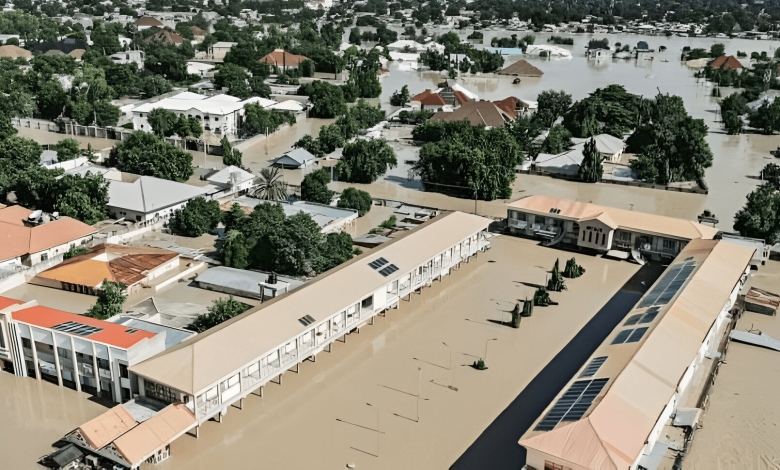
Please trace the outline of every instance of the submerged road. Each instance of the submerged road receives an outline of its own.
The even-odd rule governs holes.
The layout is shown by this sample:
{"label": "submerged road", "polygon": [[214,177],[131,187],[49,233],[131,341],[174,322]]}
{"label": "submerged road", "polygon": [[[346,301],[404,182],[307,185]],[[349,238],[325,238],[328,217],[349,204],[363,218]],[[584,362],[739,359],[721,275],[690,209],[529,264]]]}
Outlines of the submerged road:
{"label": "submerged road", "polygon": [[489,469],[493,470],[518,470],[525,464],[526,450],[517,443],[521,437],[603,341],[626,315],[661,274],[664,268],[656,263],[649,263],[642,267],[599,311],[585,326],[523,390],[511,403],[482,433],[477,439],[458,459],[450,468],[454,470]]}

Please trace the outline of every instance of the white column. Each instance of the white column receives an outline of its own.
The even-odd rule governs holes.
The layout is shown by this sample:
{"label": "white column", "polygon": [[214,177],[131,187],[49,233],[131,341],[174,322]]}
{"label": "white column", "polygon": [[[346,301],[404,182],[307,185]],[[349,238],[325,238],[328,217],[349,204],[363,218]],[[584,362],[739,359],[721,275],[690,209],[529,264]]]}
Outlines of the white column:
{"label": "white column", "polygon": [[58,382],[59,386],[63,386],[62,376],[62,372],[59,358],[58,349],[56,342],[56,338],[53,331],[51,333],[52,337],[53,353],[54,353],[55,363],[57,374]]}
{"label": "white column", "polygon": [[33,328],[32,326],[29,326],[30,336],[31,347],[33,355],[34,368],[35,372],[36,379],[41,380],[41,374],[39,368],[37,353],[37,349],[35,346],[35,342]]}
{"label": "white column", "polygon": [[100,394],[101,388],[99,372],[98,367],[97,357],[95,343],[91,341],[93,356],[92,354],[93,360],[93,370],[94,378],[96,383],[96,387],[98,395]]}
{"label": "white column", "polygon": [[70,337],[71,346],[72,350],[72,360],[73,364],[74,376],[77,388],[77,391],[81,392],[80,375],[78,371],[78,366],[77,353],[75,349],[75,343],[73,337]]}

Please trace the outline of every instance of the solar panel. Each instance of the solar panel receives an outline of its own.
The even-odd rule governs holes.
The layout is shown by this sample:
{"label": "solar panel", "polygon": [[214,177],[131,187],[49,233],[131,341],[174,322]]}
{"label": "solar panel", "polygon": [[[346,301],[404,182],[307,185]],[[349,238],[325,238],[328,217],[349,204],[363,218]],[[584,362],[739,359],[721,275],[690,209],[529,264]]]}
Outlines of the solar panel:
{"label": "solar panel", "polygon": [[637,324],[643,316],[643,314],[636,314],[629,317],[629,318],[624,324],[623,326],[631,326]]}
{"label": "solar panel", "polygon": [[297,320],[305,326],[307,326],[315,322],[315,319],[309,315],[300,318]]}
{"label": "solar panel", "polygon": [[56,325],[51,328],[60,331],[70,333],[82,336],[88,336],[95,333],[102,331],[102,328],[99,328],[71,321]]}
{"label": "solar panel", "polygon": [[647,293],[637,307],[641,308],[653,306],[661,306],[666,304],[672,300],[679,290],[685,283],[695,269],[696,265],[696,260],[682,262],[668,268],[660,280],[649,293]]}
{"label": "solar panel", "polygon": [[390,265],[386,267],[379,271],[379,273],[386,277],[398,270],[398,269],[394,264],[390,264]]}
{"label": "solar panel", "polygon": [[642,338],[644,334],[648,329],[647,327],[641,327],[643,328],[639,328],[632,330],[630,337],[627,339],[626,343],[633,343],[637,342]]}
{"label": "solar panel", "polygon": [[388,262],[385,258],[381,257],[367,264],[375,270],[376,270],[387,264]]}
{"label": "solar panel", "polygon": [[655,319],[659,312],[659,308],[658,307],[654,307],[647,310],[642,318],[639,322],[641,324],[646,324],[651,322]]}
{"label": "solar panel", "polygon": [[539,423],[534,430],[537,431],[548,431],[554,429],[561,420],[576,420],[581,418],[606,384],[609,379],[597,379],[595,380],[586,380],[574,382],[570,387]]}
{"label": "solar panel", "polygon": [[583,371],[578,378],[582,378],[591,377],[595,375],[606,360],[608,356],[603,356],[601,357],[597,357],[591,360],[591,361]]}
{"label": "solar panel", "polygon": [[629,329],[630,330],[626,330],[620,331],[616,337],[611,344],[623,344],[628,338],[633,330]]}

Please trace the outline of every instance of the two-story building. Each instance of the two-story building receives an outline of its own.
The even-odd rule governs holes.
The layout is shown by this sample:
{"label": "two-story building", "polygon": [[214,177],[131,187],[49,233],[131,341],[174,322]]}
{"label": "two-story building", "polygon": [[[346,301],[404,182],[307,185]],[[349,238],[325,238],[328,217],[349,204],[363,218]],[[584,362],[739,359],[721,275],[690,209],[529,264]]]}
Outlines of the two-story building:
{"label": "two-story building", "polygon": [[594,204],[540,196],[530,196],[508,204],[508,229],[511,234],[538,238],[546,241],[547,246],[562,244],[594,250],[600,252],[630,252],[635,258],[668,259],[674,258],[689,241],[696,239],[711,239],[718,233],[718,229],[692,221],[602,206]]}

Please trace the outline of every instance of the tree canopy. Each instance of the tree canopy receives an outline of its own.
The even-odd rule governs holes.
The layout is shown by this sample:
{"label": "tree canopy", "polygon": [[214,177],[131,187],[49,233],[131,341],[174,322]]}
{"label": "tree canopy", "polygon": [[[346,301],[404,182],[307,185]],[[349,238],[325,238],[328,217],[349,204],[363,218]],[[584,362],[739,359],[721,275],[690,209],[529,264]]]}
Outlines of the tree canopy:
{"label": "tree canopy", "polygon": [[226,300],[221,298],[214,301],[212,306],[209,307],[207,313],[199,315],[196,318],[187,328],[201,333],[222,323],[242,313],[247,310],[249,306],[236,300],[231,296]]}
{"label": "tree canopy", "polygon": [[109,157],[109,165],[114,166],[121,171],[146,176],[151,176],[181,182],[185,181],[193,174],[192,155],[152,134],[136,131],[129,135],[126,140],[116,144]]}
{"label": "tree canopy", "polygon": [[734,215],[734,227],[742,236],[763,239],[769,246],[780,242],[780,195],[770,183],[765,183],[757,188],[747,196],[745,205]]}
{"label": "tree canopy", "polygon": [[206,201],[203,197],[198,197],[188,202],[186,206],[182,209],[176,210],[169,222],[169,228],[175,233],[190,237],[198,237],[204,234],[213,231],[223,219],[224,215],[217,200],[212,200]]}
{"label": "tree canopy", "polygon": [[373,200],[369,193],[365,191],[359,190],[353,187],[348,187],[341,194],[337,206],[343,208],[356,209],[360,217],[362,217],[370,211],[373,204]]}
{"label": "tree canopy", "polygon": [[124,302],[126,298],[121,292],[127,287],[125,284],[112,282],[104,279],[103,283],[98,291],[98,295],[97,302],[86,311],[85,315],[96,319],[105,320],[121,313]]}
{"label": "tree canopy", "polygon": [[305,175],[301,185],[301,198],[306,201],[329,205],[335,192],[326,187],[331,180],[329,169],[322,168]]}
{"label": "tree canopy", "polygon": [[360,183],[367,184],[375,181],[386,172],[388,168],[393,168],[397,166],[397,159],[393,150],[384,139],[374,139],[364,140],[360,139],[352,143],[346,144],[343,150],[342,157],[336,165],[336,170],[339,176],[339,180],[354,183]]}

